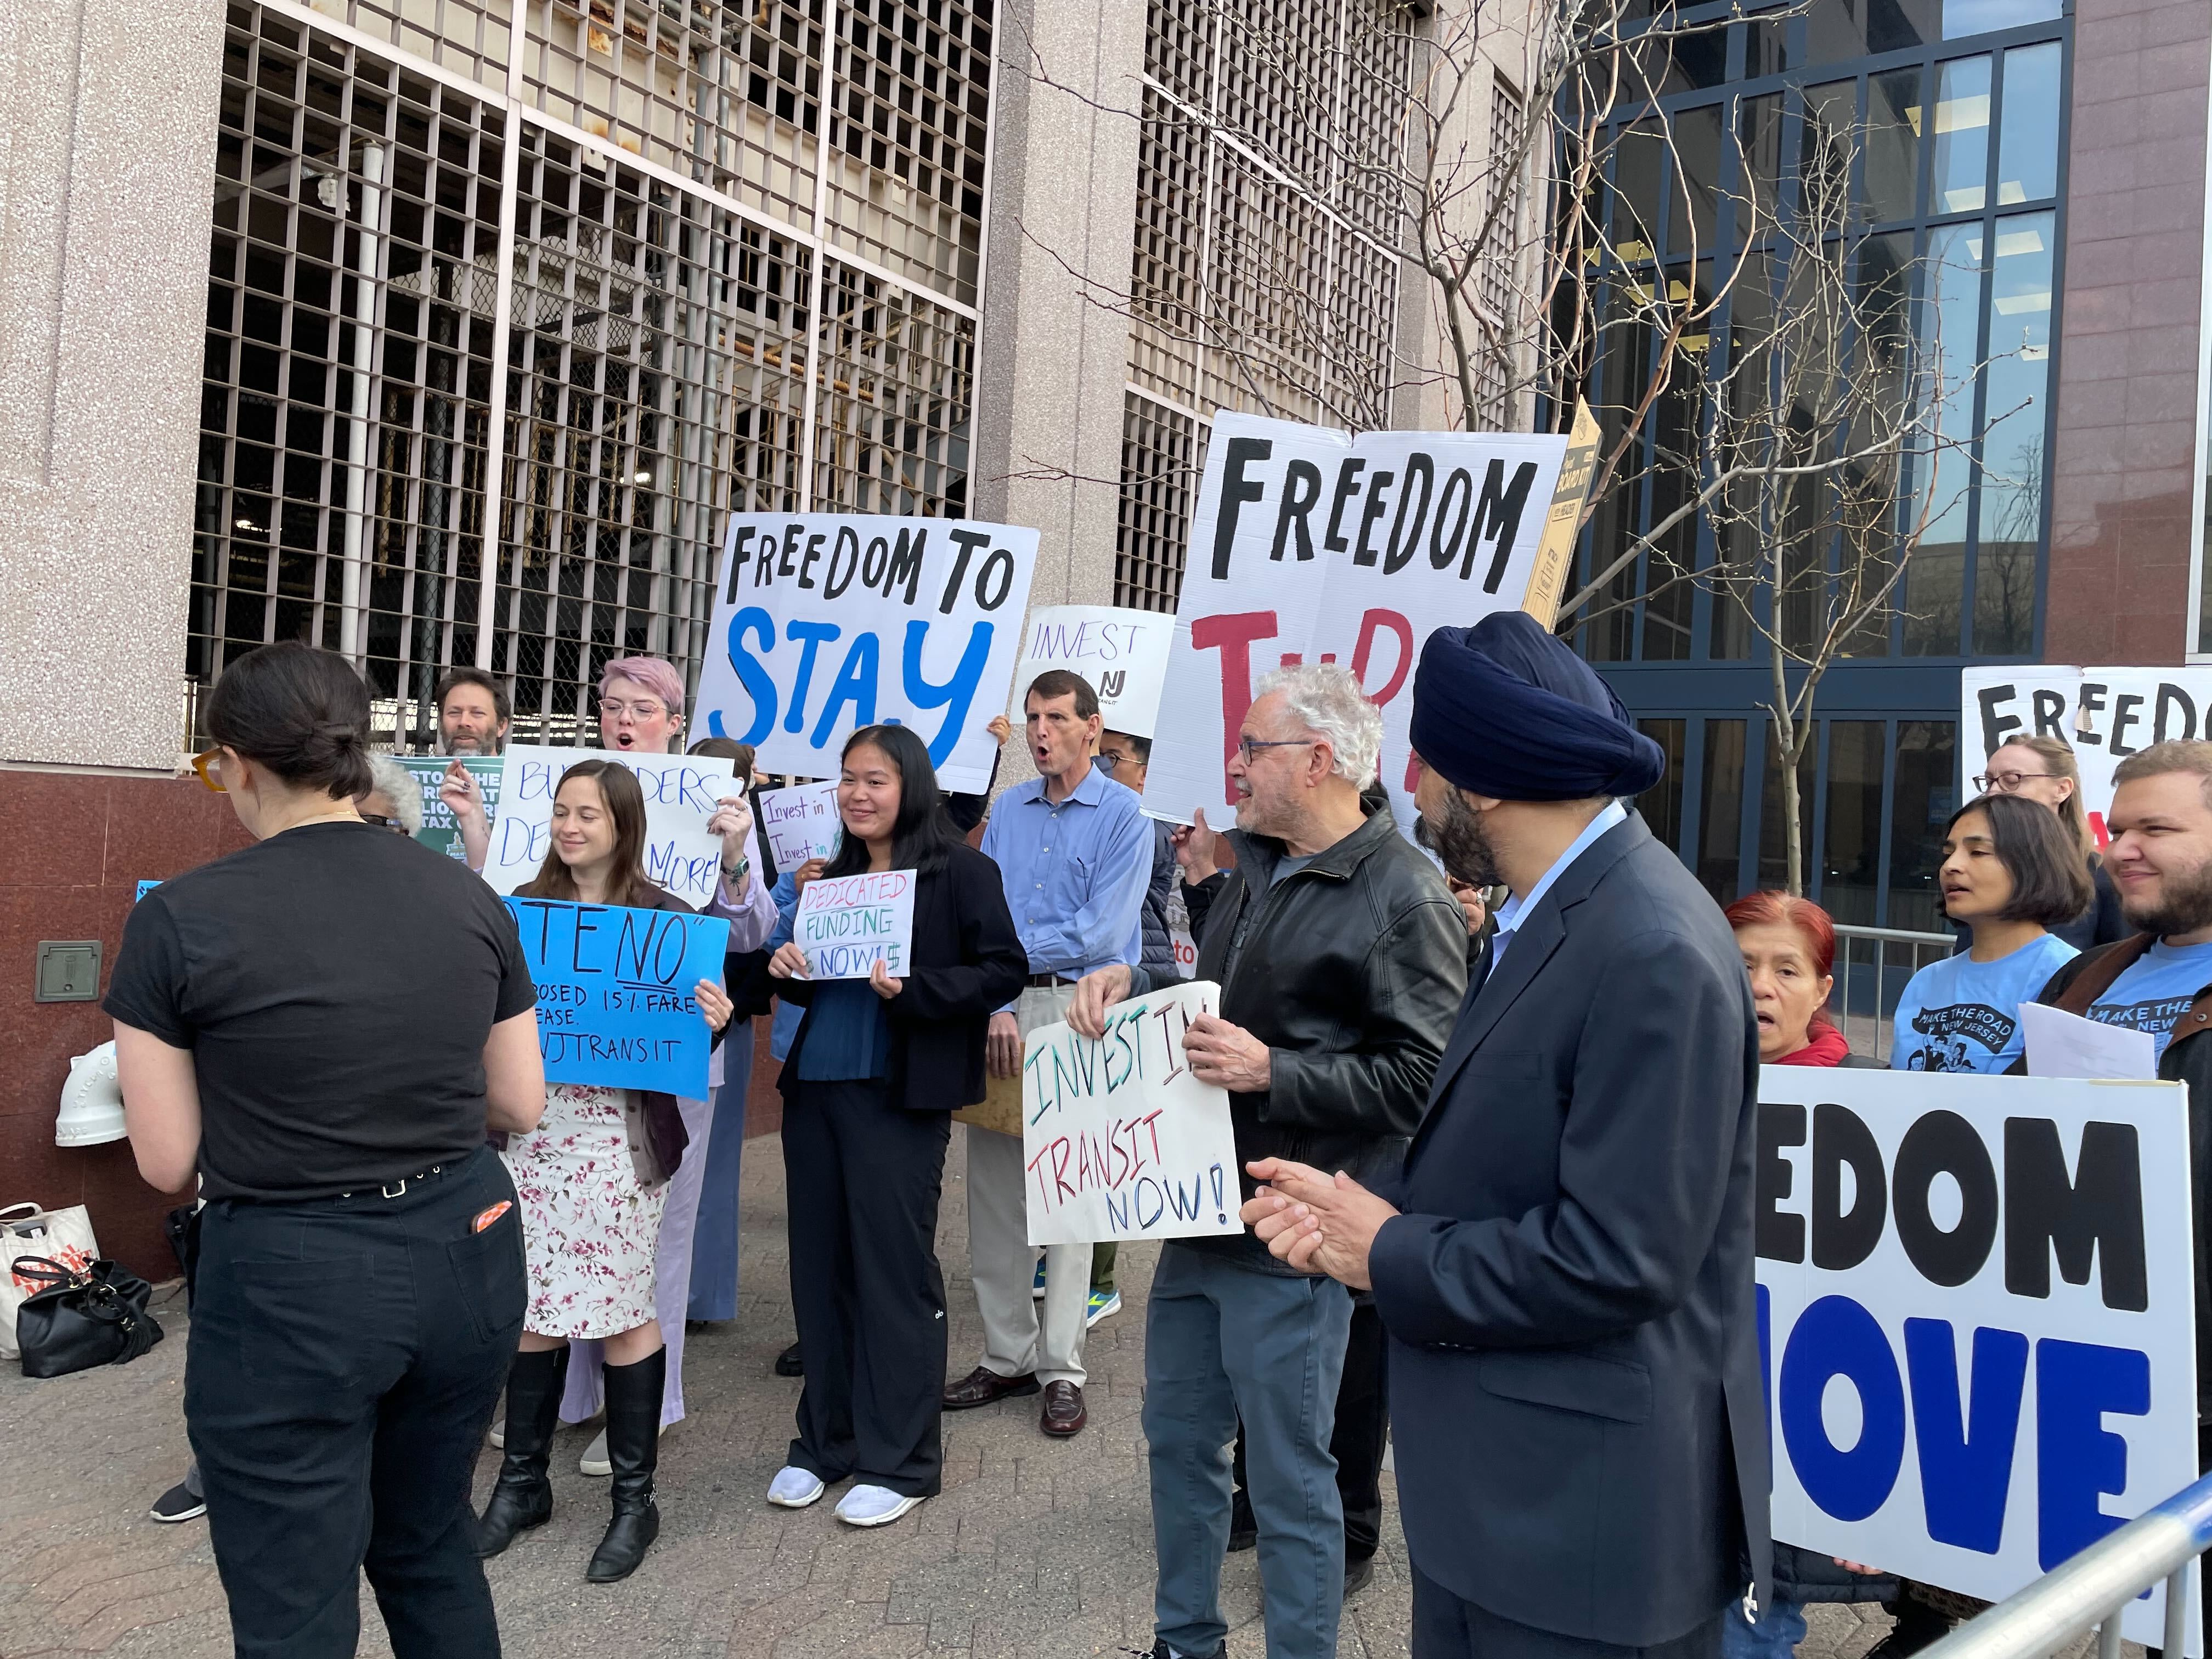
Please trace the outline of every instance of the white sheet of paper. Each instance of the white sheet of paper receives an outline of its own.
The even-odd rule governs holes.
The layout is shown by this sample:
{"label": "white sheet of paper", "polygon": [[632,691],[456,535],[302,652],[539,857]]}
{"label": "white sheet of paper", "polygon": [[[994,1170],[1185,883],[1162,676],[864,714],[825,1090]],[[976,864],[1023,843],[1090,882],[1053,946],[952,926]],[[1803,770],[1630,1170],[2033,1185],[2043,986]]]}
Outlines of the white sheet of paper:
{"label": "white sheet of paper", "polygon": [[828,858],[834,853],[841,828],[836,801],[837,781],[832,780],[763,792],[758,798],[760,818],[778,873],[793,870],[814,857]]}
{"label": "white sheet of paper", "polygon": [[882,960],[893,978],[905,975],[909,962],[915,890],[915,870],[863,873],[811,881],[802,892],[794,921],[793,938],[806,956],[810,979],[869,979],[876,961]]}
{"label": "white sheet of paper", "polygon": [[2154,1081],[2156,1077],[2155,1044],[2148,1032],[2099,1023],[2064,1011],[2036,1003],[2025,1003],[2020,1008],[2029,1075],[2039,1077]]}

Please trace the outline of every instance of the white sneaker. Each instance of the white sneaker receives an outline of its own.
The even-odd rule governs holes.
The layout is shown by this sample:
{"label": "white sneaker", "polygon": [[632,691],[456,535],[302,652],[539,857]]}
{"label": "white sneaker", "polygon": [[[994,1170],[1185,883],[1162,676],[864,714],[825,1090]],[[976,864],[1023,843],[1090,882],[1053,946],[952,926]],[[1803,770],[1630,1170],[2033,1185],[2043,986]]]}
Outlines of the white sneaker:
{"label": "white sneaker", "polygon": [[[604,1425],[584,1451],[580,1460],[580,1472],[586,1477],[609,1477],[611,1474],[607,1431]],[[658,1431],[658,1437],[665,1437],[670,1425],[663,1423]]]}
{"label": "white sneaker", "polygon": [[502,1418],[492,1425],[488,1436],[489,1443],[494,1448],[503,1449],[505,1443],[504,1425],[504,1419]]}
{"label": "white sneaker", "polygon": [[769,1488],[768,1499],[772,1504],[789,1509],[800,1509],[811,1505],[822,1497],[825,1489],[824,1483],[811,1472],[794,1466],[787,1466],[779,1470]]}
{"label": "white sneaker", "polygon": [[852,1486],[836,1509],[836,1519],[855,1527],[866,1528],[884,1526],[897,1520],[925,1501],[921,1496],[904,1496],[877,1486],[863,1484]]}

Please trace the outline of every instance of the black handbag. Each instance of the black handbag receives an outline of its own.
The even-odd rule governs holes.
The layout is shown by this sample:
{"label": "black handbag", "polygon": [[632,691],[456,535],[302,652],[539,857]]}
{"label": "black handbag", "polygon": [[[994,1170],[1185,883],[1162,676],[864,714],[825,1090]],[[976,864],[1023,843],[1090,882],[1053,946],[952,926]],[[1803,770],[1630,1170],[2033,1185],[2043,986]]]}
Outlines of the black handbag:
{"label": "black handbag", "polygon": [[109,1260],[95,1260],[82,1272],[50,1258],[25,1255],[12,1264],[16,1277],[45,1285],[25,1298],[17,1312],[17,1334],[24,1376],[37,1378],[58,1376],[106,1364],[127,1363],[144,1353],[165,1337],[163,1328],[147,1311],[152,1286]]}

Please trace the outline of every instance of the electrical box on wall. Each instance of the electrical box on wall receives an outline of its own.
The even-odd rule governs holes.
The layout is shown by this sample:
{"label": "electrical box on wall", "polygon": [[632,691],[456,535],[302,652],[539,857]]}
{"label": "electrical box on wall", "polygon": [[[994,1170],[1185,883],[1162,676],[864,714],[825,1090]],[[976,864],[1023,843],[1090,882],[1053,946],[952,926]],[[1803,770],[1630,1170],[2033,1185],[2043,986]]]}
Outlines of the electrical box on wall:
{"label": "electrical box on wall", "polygon": [[38,944],[34,1000],[40,1002],[88,1001],[97,1000],[100,976],[100,944],[97,939],[76,941],[41,941]]}

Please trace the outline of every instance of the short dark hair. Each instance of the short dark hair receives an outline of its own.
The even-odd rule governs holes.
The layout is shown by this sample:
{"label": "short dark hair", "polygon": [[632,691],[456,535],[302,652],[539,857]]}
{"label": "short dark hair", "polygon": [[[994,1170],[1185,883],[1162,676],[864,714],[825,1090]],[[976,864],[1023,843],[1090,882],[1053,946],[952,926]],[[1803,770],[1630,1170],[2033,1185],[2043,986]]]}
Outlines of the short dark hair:
{"label": "short dark hair", "polygon": [[1079,719],[1087,720],[1100,714],[1096,690],[1085,678],[1069,670],[1052,668],[1039,675],[1032,681],[1024,696],[1024,708],[1029,696],[1035,696],[1047,702],[1071,696],[1074,698],[1074,712]]}
{"label": "short dark hair", "polygon": [[288,784],[350,801],[374,785],[368,758],[369,699],[362,678],[343,658],[295,640],[260,646],[229,665],[212,688],[205,707],[205,726],[215,743],[264,767]]}
{"label": "short dark hair", "polygon": [[750,781],[755,772],[756,750],[754,746],[721,737],[708,737],[693,743],[686,751],[689,756],[724,759],[732,763],[735,774]]}
{"label": "short dark hair", "polygon": [[[860,745],[872,746],[883,753],[900,776],[901,802],[893,824],[893,866],[913,868],[921,875],[943,869],[951,846],[963,840],[944,810],[944,797],[927,746],[915,731],[903,725],[879,725],[860,727],[849,737],[841,750],[841,760]],[[863,872],[869,868],[870,853],[866,842],[846,832],[823,870],[827,878]]]}
{"label": "short dark hair", "polygon": [[437,683],[434,693],[434,707],[441,715],[443,704],[450,692],[461,685],[472,684],[486,690],[493,698],[496,720],[502,725],[508,723],[512,716],[512,700],[507,691],[497,678],[487,671],[471,666],[457,666],[449,669]]}
{"label": "short dark hair", "polygon": [[2087,860],[2065,823],[2045,805],[2021,795],[1993,793],[1978,797],[1954,812],[1945,829],[1944,840],[1949,840],[1956,825],[1969,812],[1982,811],[1989,823],[1995,854],[2013,879],[2013,896],[2001,913],[2001,920],[2036,921],[2048,927],[2072,921],[2087,910],[2095,895]]}
{"label": "short dark hair", "polygon": [[1148,765],[1152,746],[1152,738],[1109,728],[1102,736],[1110,735],[1121,738],[1128,746],[1132,755],[1140,765]]}
{"label": "short dark hair", "polygon": [[2122,760],[2115,769],[2113,779],[2115,786],[2154,776],[2178,773],[2195,775],[2198,778],[2200,792],[2208,805],[2212,805],[2212,742],[2170,739],[2152,745]]}

